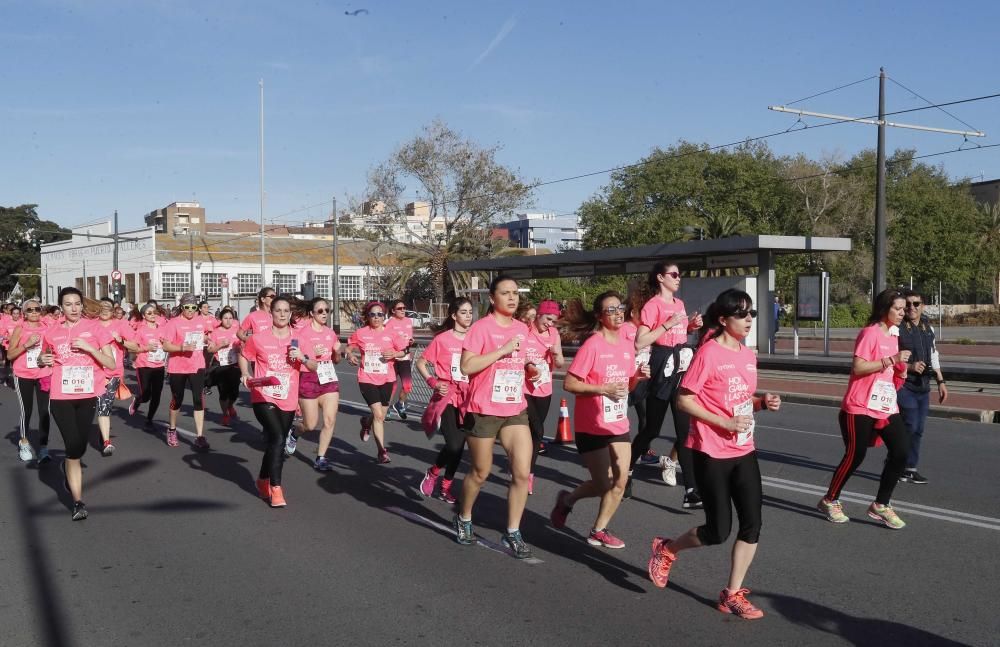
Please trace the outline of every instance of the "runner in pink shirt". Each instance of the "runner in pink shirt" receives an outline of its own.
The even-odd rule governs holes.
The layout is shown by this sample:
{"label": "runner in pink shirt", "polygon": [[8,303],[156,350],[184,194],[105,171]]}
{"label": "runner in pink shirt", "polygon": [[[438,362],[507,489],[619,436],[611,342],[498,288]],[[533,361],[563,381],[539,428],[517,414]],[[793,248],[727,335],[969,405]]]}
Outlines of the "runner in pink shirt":
{"label": "runner in pink shirt", "polygon": [[111,456],[115,450],[110,434],[111,428],[111,412],[119,387],[124,375],[124,358],[127,351],[124,342],[130,340],[136,332],[123,321],[113,318],[115,304],[109,297],[105,297],[100,300],[100,310],[98,318],[99,325],[104,328],[112,338],[110,348],[115,360],[115,368],[105,371],[106,384],[105,389],[98,397],[97,404],[97,417],[98,425],[102,438],[102,455],[106,457]]}
{"label": "runner in pink shirt", "polygon": [[207,350],[211,358],[210,367],[206,374],[206,387],[213,387],[217,389],[223,425],[228,426],[237,415],[234,406],[239,394],[240,376],[238,357],[242,345],[237,335],[238,329],[235,323],[235,312],[227,305],[219,313],[219,325],[212,330]]}
{"label": "runner in pink shirt", "polygon": [[141,319],[134,327],[133,334],[125,339],[125,347],[136,355],[133,363],[136,373],[138,393],[134,395],[128,410],[130,416],[134,416],[142,404],[149,403],[145,426],[148,430],[153,427],[153,420],[158,409],[165,379],[165,369],[167,354],[160,341],[162,336],[161,326],[157,322],[159,315],[157,308],[154,304],[148,303],[139,310]]}
{"label": "runner in pink shirt", "polygon": [[720,592],[717,609],[750,620],[765,615],[746,598],[750,590],[743,587],[743,581],[755,555],[761,527],[762,497],[761,475],[753,440],[755,424],[753,413],[765,409],[775,411],[780,408],[780,397],[774,394],[756,395],[757,377],[756,354],[743,344],[756,315],[750,295],[731,288],[720,294],[708,309],[702,343],[681,383],[678,404],[692,419],[686,443],[693,453],[693,474],[704,500],[705,524],[691,529],[674,540],[656,536],[652,542],[652,555],[647,566],[649,576],[657,587],[666,587],[671,567],[680,551],[724,543],[731,532],[733,506],[737,513],[739,528],[732,552],[728,586]]}
{"label": "runner in pink shirt", "polygon": [[389,314],[385,326],[388,331],[397,336],[399,340],[407,351],[405,355],[395,361],[395,370],[401,387],[398,393],[398,399],[386,415],[391,416],[393,409],[402,421],[407,419],[407,399],[412,390],[412,359],[409,349],[413,342],[413,324],[411,319],[407,317],[405,303],[399,299],[389,302]]}
{"label": "runner in pink shirt", "polygon": [[[243,384],[250,389],[252,406],[256,417],[262,426],[266,445],[257,483],[259,495],[273,507],[286,507],[286,501],[282,485],[282,466],[285,458],[283,450],[286,435],[292,424],[298,403],[299,375],[303,364],[314,371],[319,364],[302,348],[297,345],[290,323],[291,317],[291,304],[288,298],[279,296],[270,300],[272,323],[267,329],[256,332],[244,343],[239,361]],[[270,378],[270,385],[253,386],[249,380]],[[251,361],[254,365],[252,375],[249,370]]]}
{"label": "runner in pink shirt", "polygon": [[441,430],[445,443],[432,466],[427,469],[419,488],[424,497],[432,497],[443,467],[444,473],[437,498],[453,505],[457,500],[451,490],[453,480],[461,460],[466,440],[466,430],[472,425],[472,419],[463,409],[469,386],[469,378],[460,371],[462,348],[468,330],[472,323],[473,309],[472,302],[465,298],[456,298],[449,306],[448,315],[442,326],[416,363],[417,370],[434,391],[423,420],[429,437],[437,427]]}
{"label": "runner in pink shirt", "polygon": [[161,342],[163,349],[170,353],[167,366],[169,374],[169,384],[172,396],[169,409],[169,424],[166,441],[168,446],[176,448],[179,444],[176,427],[177,418],[183,399],[185,387],[189,388],[192,395],[196,437],[193,443],[194,449],[205,450],[209,449],[209,443],[203,435],[204,419],[204,398],[205,358],[203,352],[206,336],[203,323],[197,316],[197,300],[192,293],[186,293],[181,296],[180,303],[181,314],[168,321],[161,329]]}
{"label": "runner in pink shirt", "polygon": [[277,294],[272,287],[264,287],[259,292],[256,301],[256,310],[249,312],[242,322],[238,332],[238,336],[241,341],[245,343],[248,337],[251,335],[271,327],[272,323],[272,318],[270,308],[271,303]]}
{"label": "runner in pink shirt", "polygon": [[533,450],[524,395],[525,355],[522,347],[528,335],[528,327],[514,318],[519,299],[518,284],[514,279],[501,275],[493,280],[489,289],[491,306],[488,314],[472,325],[463,343],[461,372],[470,377],[470,390],[466,405],[475,422],[467,437],[472,468],[463,481],[463,494],[459,511],[453,519],[457,542],[466,546],[476,542],[472,526],[472,511],[477,497],[492,468],[494,444],[498,438],[507,455],[512,476],[508,494],[507,528],[501,538],[502,545],[520,559],[531,558],[531,551],[523,539],[519,527],[527,499],[529,474]]}
{"label": "runner in pink shirt", "polygon": [[545,300],[540,303],[537,309],[532,306],[518,318],[527,326],[529,331],[523,346],[526,359],[525,394],[529,424],[533,441],[533,451],[528,483],[528,495],[533,494],[534,472],[537,456],[546,452],[543,440],[544,426],[551,404],[552,396],[553,371],[564,366],[565,362],[562,351],[560,336],[555,324],[560,315],[560,308],[558,303],[552,300]]}
{"label": "runner in pink shirt", "polygon": [[867,511],[868,516],[892,529],[902,529],[905,525],[892,508],[891,498],[897,484],[905,469],[910,440],[896,401],[897,388],[905,379],[911,351],[899,350],[898,327],[903,320],[905,309],[905,295],[894,289],[887,289],[876,297],[868,324],[860,331],[856,340],[851,373],[839,416],[839,421],[846,451],[835,471],[826,495],[817,505],[832,523],[844,523],[849,520],[839,500],[840,493],[847,481],[864,459],[868,448],[878,437],[884,441],[888,451],[876,498]]}
{"label": "runner in pink shirt", "polygon": [[[333,438],[339,404],[339,378],[335,365],[341,361],[340,343],[336,332],[327,325],[331,309],[329,303],[324,298],[316,298],[307,304],[308,312],[301,320],[304,325],[294,332],[302,352],[317,363],[313,369],[312,364],[304,365],[299,375],[298,398],[303,420],[302,427],[303,431],[311,431],[320,427],[317,450],[313,465],[317,471],[325,472],[334,469],[326,456]],[[294,433],[290,432],[286,441],[286,454],[295,454]],[[320,426],[320,414],[323,422]]]}
{"label": "runner in pink shirt", "polygon": [[394,366],[397,359],[404,356],[407,345],[399,336],[385,329],[386,309],[382,303],[373,301],[364,306],[362,313],[367,325],[355,330],[348,341],[347,356],[350,363],[358,368],[357,377],[361,393],[371,411],[371,415],[361,417],[361,441],[366,443],[373,432],[377,447],[379,464],[386,464],[390,462],[384,439],[384,424],[396,378]]}
{"label": "runner in pink shirt", "polygon": [[25,320],[11,332],[8,357],[13,364],[14,384],[21,405],[19,456],[22,461],[29,462],[36,456],[28,437],[28,429],[33,409],[33,402],[37,402],[39,434],[37,460],[40,465],[50,460],[48,452],[48,441],[50,424],[49,403],[49,389],[47,385],[50,380],[52,368],[41,365],[39,358],[41,351],[41,340],[47,325],[41,321],[41,304],[36,300],[27,300],[22,305]]}
{"label": "runner in pink shirt", "polygon": [[595,497],[600,499],[597,516],[586,541],[591,545],[614,549],[625,548],[624,542],[610,532],[608,526],[622,499],[630,465],[629,424],[627,409],[628,394],[638,381],[649,378],[649,365],[643,364],[637,368],[635,360],[634,340],[621,333],[626,308],[620,295],[613,290],[597,295],[591,312],[584,312],[582,304],[577,300],[571,303],[565,316],[566,326],[574,339],[585,339],[568,370],[564,383],[565,391],[575,394],[574,415],[577,448],[591,478],[572,491],[562,490],[550,515],[554,528],[563,528],[574,504],[581,499]]}
{"label": "runner in pink shirt", "polygon": [[103,369],[112,369],[116,365],[110,350],[111,336],[94,321],[82,319],[84,305],[82,293],[74,287],[60,290],[59,301],[65,316],[65,322],[46,329],[42,336],[40,360],[42,365],[53,368],[50,393],[50,413],[63,437],[66,455],[63,465],[66,486],[73,498],[72,520],[87,519],[88,513],[82,498],[82,472],[80,460],[85,452],[93,425],[97,396],[103,392],[105,380]]}

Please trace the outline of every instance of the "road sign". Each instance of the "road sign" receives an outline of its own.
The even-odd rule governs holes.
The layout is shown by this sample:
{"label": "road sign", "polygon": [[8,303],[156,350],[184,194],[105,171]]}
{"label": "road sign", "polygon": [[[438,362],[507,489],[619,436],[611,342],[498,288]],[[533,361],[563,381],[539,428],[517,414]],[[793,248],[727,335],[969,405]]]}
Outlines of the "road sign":
{"label": "road sign", "polygon": [[221,287],[226,288],[230,287],[229,286],[229,280],[228,276],[224,276],[222,277],[221,278]]}
{"label": "road sign", "polygon": [[118,270],[116,269],[112,271],[111,275],[111,279],[114,281],[120,281],[122,277],[122,273]]}

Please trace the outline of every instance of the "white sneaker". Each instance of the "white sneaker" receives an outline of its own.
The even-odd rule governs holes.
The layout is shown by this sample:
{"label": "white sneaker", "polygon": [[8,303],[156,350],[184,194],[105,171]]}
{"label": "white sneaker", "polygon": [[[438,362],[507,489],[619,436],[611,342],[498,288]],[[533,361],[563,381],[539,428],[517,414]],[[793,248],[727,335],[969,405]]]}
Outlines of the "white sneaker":
{"label": "white sneaker", "polygon": [[23,438],[19,443],[19,459],[24,462],[31,462],[35,458],[33,450],[30,442]]}
{"label": "white sneaker", "polygon": [[294,427],[287,433],[284,451],[286,456],[290,457],[294,455],[297,447],[297,439],[294,434]]}
{"label": "white sneaker", "polygon": [[672,487],[677,485],[677,480],[676,476],[677,468],[677,463],[669,458],[669,456],[661,456],[660,462],[661,472],[661,477],[665,484]]}

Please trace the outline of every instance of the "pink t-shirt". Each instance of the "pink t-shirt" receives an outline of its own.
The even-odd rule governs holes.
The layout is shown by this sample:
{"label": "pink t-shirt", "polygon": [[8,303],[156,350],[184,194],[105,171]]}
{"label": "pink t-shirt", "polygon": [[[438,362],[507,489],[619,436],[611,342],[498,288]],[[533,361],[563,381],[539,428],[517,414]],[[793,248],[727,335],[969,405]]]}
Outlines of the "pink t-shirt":
{"label": "pink t-shirt", "polygon": [[270,312],[260,310],[256,310],[247,314],[240,326],[240,331],[245,331],[250,330],[254,334],[271,328],[273,324],[273,318]]}
{"label": "pink t-shirt", "polygon": [[[753,398],[757,385],[757,359],[753,351],[741,343],[740,350],[732,350],[721,345],[715,338],[704,343],[695,353],[689,368],[681,383],[682,388],[695,393],[697,403],[711,413],[728,418],[743,415],[753,416]],[[753,426],[748,434],[733,435],[727,430],[716,427],[692,417],[686,446],[715,458],[736,458],[754,451]]]}
{"label": "pink t-shirt", "polygon": [[162,332],[159,326],[150,326],[143,321],[134,331],[132,341],[142,348],[150,348],[149,352],[144,350],[137,353],[134,364],[135,368],[160,368],[164,367],[167,355],[162,348],[160,339]]}
{"label": "pink t-shirt", "polygon": [[367,384],[378,385],[395,382],[396,378],[395,367],[395,360],[384,361],[380,354],[383,350],[398,351],[405,349],[406,343],[401,341],[400,337],[385,329],[375,330],[369,326],[365,326],[354,331],[348,341],[348,345],[356,346],[361,351],[361,362],[358,369],[358,382]]}
{"label": "pink t-shirt", "polygon": [[52,367],[42,366],[38,360],[41,350],[41,341],[48,326],[41,322],[34,324],[26,321],[11,333],[11,339],[18,329],[20,330],[18,344],[23,345],[33,335],[38,335],[39,343],[28,349],[16,358],[13,363],[13,371],[15,376],[27,379],[38,379],[52,374]]}
{"label": "pink t-shirt", "polygon": [[[470,390],[466,408],[469,412],[502,417],[512,417],[525,410],[527,405],[523,396],[525,355],[522,341],[521,349],[497,361],[480,372],[470,376]],[[491,314],[475,322],[467,333],[462,349],[477,355],[483,355],[501,348],[518,334],[526,341],[529,331],[524,323],[514,320],[506,327],[500,325],[495,316]]]}
{"label": "pink t-shirt", "polygon": [[64,324],[48,327],[43,336],[43,349],[50,349],[55,355],[50,393],[50,398],[54,400],[70,400],[91,398],[103,393],[106,383],[103,365],[99,364],[89,353],[72,349],[73,340],[81,339],[86,341],[93,347],[101,349],[111,341],[111,337],[107,330],[99,326],[97,321],[82,319],[74,327],[68,327]]}
{"label": "pink t-shirt", "polygon": [[[600,332],[592,335],[582,344],[567,371],[587,384],[596,385],[623,383],[627,386],[636,369],[634,358],[634,341],[630,341],[620,334],[617,343],[608,342]],[[592,394],[577,394],[574,400],[574,424],[577,432],[598,435],[618,436],[629,433],[629,422],[627,414],[627,397],[617,401],[602,395]]]}
{"label": "pink t-shirt", "polygon": [[[402,344],[401,349],[406,349],[413,337],[413,329],[412,320],[405,317],[401,319],[391,315],[385,322],[385,329],[389,331],[396,336]],[[403,357],[399,361],[407,361],[411,360],[411,356],[409,352]]]}
{"label": "pink t-shirt", "polygon": [[640,317],[642,325],[646,326],[651,330],[661,327],[670,317],[679,312],[683,315],[679,322],[659,336],[653,343],[663,346],[675,346],[685,344],[687,340],[689,321],[682,301],[675,297],[672,303],[668,303],[663,297],[657,294],[650,298],[642,308]]}
{"label": "pink t-shirt", "polygon": [[199,314],[194,317],[201,321],[205,331],[208,333],[212,331],[221,325],[218,319],[211,315],[205,315]]}
{"label": "pink t-shirt", "polygon": [[[877,373],[859,377],[851,373],[846,393],[842,402],[842,410],[851,415],[865,415],[877,420],[884,420],[899,410],[896,401],[896,390],[893,384],[894,367],[890,366]],[[864,327],[860,332],[855,343],[854,355],[868,361],[875,361],[898,354],[898,337],[882,331],[880,323]]]}
{"label": "pink t-shirt", "polygon": [[238,327],[234,325],[227,329],[223,327],[220,322],[220,325],[212,331],[210,336],[213,344],[218,345],[222,345],[222,347],[215,351],[214,355],[220,366],[233,366],[237,365],[238,357],[242,344],[238,338],[237,333]]}
{"label": "pink t-shirt", "polygon": [[105,369],[105,374],[107,378],[118,377],[123,377],[124,373],[124,368],[123,364],[125,355],[128,352],[123,345],[115,341],[113,337],[116,331],[122,340],[133,340],[135,332],[124,320],[111,319],[106,326],[103,321],[97,320],[98,325],[102,326],[112,337],[110,344],[112,355],[114,356],[116,365],[114,369]]}
{"label": "pink t-shirt", "polygon": [[304,320],[306,325],[295,332],[295,336],[299,341],[301,351],[310,358],[319,361],[330,361],[341,346],[336,332],[324,325],[318,332],[309,320]]}
{"label": "pink t-shirt", "polygon": [[188,343],[194,343],[198,346],[196,350],[169,352],[168,371],[172,374],[193,374],[205,368],[205,360],[203,351],[207,336],[204,330],[204,324],[196,316],[189,319],[181,315],[170,320],[161,329],[161,340],[172,344],[181,345]]}
{"label": "pink t-shirt", "polygon": [[526,363],[534,363],[539,372],[540,381],[537,385],[526,377],[525,384],[526,393],[534,397],[544,397],[551,396],[553,391],[552,380],[552,371],[554,367],[554,359],[551,351],[557,340],[558,333],[554,326],[549,328],[545,333],[539,333],[533,325],[528,325],[529,332],[521,347],[525,354]]}
{"label": "pink t-shirt", "polygon": [[254,364],[254,377],[275,376],[279,381],[278,385],[250,389],[252,403],[269,402],[284,411],[294,411],[298,406],[298,396],[300,361],[288,362],[288,353],[292,338],[291,334],[283,338],[275,337],[272,329],[254,333],[243,346],[242,356]]}
{"label": "pink t-shirt", "polygon": [[459,409],[467,398],[469,387],[469,378],[461,372],[460,365],[463,343],[463,339],[458,338],[451,329],[437,334],[428,345],[422,355],[423,359],[431,363],[437,380],[449,383],[448,403]]}

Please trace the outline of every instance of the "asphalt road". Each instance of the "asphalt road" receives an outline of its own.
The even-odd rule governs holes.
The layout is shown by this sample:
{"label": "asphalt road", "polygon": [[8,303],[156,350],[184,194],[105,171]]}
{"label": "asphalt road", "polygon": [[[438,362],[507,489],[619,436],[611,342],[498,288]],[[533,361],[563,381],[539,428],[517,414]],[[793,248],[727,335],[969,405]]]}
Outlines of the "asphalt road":
{"label": "asphalt road", "polygon": [[[108,459],[89,449],[84,461],[89,520],[72,523],[58,468],[62,440],[53,427],[52,447],[58,459],[39,469],[16,458],[17,407],[13,392],[0,388],[0,414],[7,443],[0,459],[5,495],[0,500],[3,551],[0,555],[0,646],[19,646],[359,644],[631,645],[996,645],[1000,624],[992,602],[1000,571],[1000,482],[996,479],[1000,440],[996,425],[931,419],[925,442],[927,485],[899,484],[895,505],[909,525],[897,533],[868,521],[863,511],[874,493],[884,450],[873,450],[844,493],[850,524],[829,524],[813,509],[843,451],[833,408],[791,405],[758,418],[758,444],[765,485],[764,531],[747,583],[767,617],[750,623],[718,612],[713,603],[728,573],[728,545],[685,552],[675,564],[667,590],[656,589],[645,576],[650,540],[656,534],[674,535],[702,522],[702,514],[681,509],[682,488],[666,488],[655,469],[637,467],[636,499],[624,502],[611,527],[628,545],[621,552],[592,548],[583,541],[596,512],[596,501],[578,502],[564,531],[552,530],[547,519],[558,489],[578,484],[585,475],[574,450],[556,447],[538,462],[536,486],[521,528],[537,559],[528,564],[485,546],[461,547],[450,536],[451,507],[420,496],[416,484],[440,445],[409,423],[389,422],[390,466],[376,466],[374,446],[358,439],[359,393],[349,370],[342,370],[343,400],[331,458],[337,471],[322,475],[310,469],[316,436],[308,434],[283,472],[288,508],[273,511],[256,497],[253,483],[261,458],[260,432],[247,405],[239,406],[240,420],[231,430],[221,427],[213,397],[206,427],[212,450],[195,453],[187,436],[179,449],[165,446],[162,427],[150,434],[117,411],[113,431],[118,452]],[[479,536],[496,543],[505,519],[504,459],[499,449],[494,474],[478,501],[475,520]],[[669,452],[670,422],[654,448]],[[193,428],[187,414],[180,427]]]}

